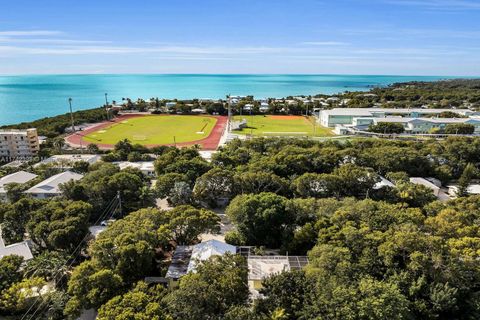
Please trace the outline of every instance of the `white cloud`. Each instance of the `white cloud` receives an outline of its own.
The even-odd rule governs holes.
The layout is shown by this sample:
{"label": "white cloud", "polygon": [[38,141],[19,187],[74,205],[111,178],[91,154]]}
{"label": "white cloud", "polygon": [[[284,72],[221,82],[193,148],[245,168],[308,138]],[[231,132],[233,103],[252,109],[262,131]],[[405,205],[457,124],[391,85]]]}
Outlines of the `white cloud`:
{"label": "white cloud", "polygon": [[460,0],[385,0],[384,2],[391,4],[407,6],[417,6],[424,7],[429,9],[446,10],[459,10],[476,9],[480,9],[480,4],[478,1]]}
{"label": "white cloud", "polygon": [[345,42],[329,41],[308,41],[300,43],[304,45],[321,46],[344,46],[349,44]]}
{"label": "white cloud", "polygon": [[45,30],[10,30],[8,31],[0,31],[0,36],[42,36],[59,35],[63,34],[63,33],[59,31]]}

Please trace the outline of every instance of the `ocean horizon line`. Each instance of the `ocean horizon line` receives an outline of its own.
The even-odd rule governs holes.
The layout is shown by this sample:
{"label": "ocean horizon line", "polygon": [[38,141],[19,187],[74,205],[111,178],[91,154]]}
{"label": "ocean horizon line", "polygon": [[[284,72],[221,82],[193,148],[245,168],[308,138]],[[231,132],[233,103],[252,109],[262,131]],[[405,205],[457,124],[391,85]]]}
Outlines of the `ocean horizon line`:
{"label": "ocean horizon line", "polygon": [[348,91],[367,91],[376,87],[385,87],[400,82],[423,81],[435,81],[453,79],[473,79],[479,77],[450,76],[369,75],[341,74],[208,74],[196,73],[186,74],[180,73],[158,74],[154,73],[140,74],[116,74],[49,74],[0,76],[0,125],[24,122],[65,113],[69,110],[68,99],[73,98],[72,106],[75,111],[95,108],[105,104],[105,92],[109,101],[119,101],[127,97],[134,99],[139,98],[147,99],[153,97],[165,99],[225,98],[226,94],[239,95],[252,95],[258,98],[278,98],[301,95],[336,94]]}
{"label": "ocean horizon line", "polygon": [[167,76],[175,76],[179,75],[188,76],[367,76],[390,77],[445,77],[446,79],[451,78],[464,78],[468,79],[475,78],[480,78],[480,75],[465,75],[431,74],[387,74],[389,73],[382,74],[378,73],[378,74],[373,73],[369,74],[357,73],[207,73],[167,73],[145,72],[123,72],[113,73],[108,73],[28,73],[4,74],[0,73],[0,77],[11,77],[34,76],[116,76],[129,75],[127,76],[144,75]]}

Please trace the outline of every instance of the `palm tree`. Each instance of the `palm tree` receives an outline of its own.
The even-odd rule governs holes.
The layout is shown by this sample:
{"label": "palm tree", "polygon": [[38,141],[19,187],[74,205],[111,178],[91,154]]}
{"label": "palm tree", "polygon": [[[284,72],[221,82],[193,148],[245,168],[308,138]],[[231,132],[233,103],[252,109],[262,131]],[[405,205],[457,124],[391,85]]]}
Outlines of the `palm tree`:
{"label": "palm tree", "polygon": [[56,150],[60,153],[65,145],[65,140],[62,138],[57,138],[53,141],[53,145]]}

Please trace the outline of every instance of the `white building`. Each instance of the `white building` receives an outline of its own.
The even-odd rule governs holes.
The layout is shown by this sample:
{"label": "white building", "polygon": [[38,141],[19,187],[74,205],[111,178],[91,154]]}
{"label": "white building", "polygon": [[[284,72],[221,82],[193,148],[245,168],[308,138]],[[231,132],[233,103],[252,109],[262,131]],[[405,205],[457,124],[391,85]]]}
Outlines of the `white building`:
{"label": "white building", "polygon": [[247,259],[248,269],[248,284],[252,298],[256,299],[261,297],[259,291],[263,286],[263,280],[273,275],[292,270],[300,270],[308,264],[308,258],[305,256],[257,256],[249,255]]}
{"label": "white building", "polygon": [[[467,193],[470,195],[476,195],[480,194],[480,184],[470,184],[467,188]],[[448,190],[448,194],[453,197],[459,196],[458,195],[459,186],[455,184],[452,184],[447,186]]]}
{"label": "white building", "polygon": [[232,245],[222,242],[218,240],[212,239],[198,244],[193,246],[192,253],[189,264],[188,265],[187,272],[195,272],[197,263],[203,261],[208,260],[211,256],[220,255],[224,255],[228,253],[236,254],[236,247]]}
{"label": "white building", "polygon": [[267,112],[268,110],[269,112],[270,107],[268,103],[266,102],[261,102],[261,104],[259,108],[259,111],[263,113]]}
{"label": "white building", "polygon": [[254,106],[253,104],[245,104],[243,108],[243,110],[248,111],[249,111],[253,110]]}
{"label": "white building", "polygon": [[11,159],[15,160],[15,158],[31,157],[37,154],[39,150],[39,141],[37,131],[35,128],[32,128],[24,130],[8,129],[4,130],[0,130],[0,158]]}
{"label": "white building", "polygon": [[236,247],[215,239],[213,239],[191,246],[177,246],[176,248],[170,265],[165,276],[166,279],[169,279],[169,286],[175,286],[176,281],[189,272],[195,272],[197,262],[208,260],[212,256],[219,255],[223,255],[227,253],[235,254],[238,251]]}
{"label": "white building", "polygon": [[154,177],[155,173],[154,162],[152,161],[128,162],[130,161],[121,161],[119,162],[114,162],[120,169],[121,170],[128,168],[133,168],[138,169],[145,175],[150,177]]}
{"label": "white building", "polygon": [[[350,125],[354,124],[353,120],[356,118],[383,118],[392,117],[403,118],[401,117],[410,118],[421,118],[434,119],[429,117],[437,115],[443,112],[454,112],[462,116],[470,116],[475,114],[474,111],[467,109],[434,109],[412,108],[396,109],[398,108],[336,108],[328,110],[322,110],[320,113],[320,123],[326,127],[334,127],[338,124],[343,125]],[[466,118],[456,120],[469,120]],[[446,119],[438,119],[442,121]]]}
{"label": "white building", "polygon": [[[27,242],[28,241],[25,241],[21,242],[2,247],[0,243],[0,259],[4,257],[4,256],[13,255],[17,255],[23,257],[25,261],[29,260],[33,258],[30,248]],[[3,245],[3,240],[2,243]]]}
{"label": "white building", "polygon": [[0,201],[7,201],[7,196],[6,185],[13,183],[23,184],[28,182],[37,177],[37,175],[27,172],[23,171],[20,171],[13,173],[0,178]]}
{"label": "white building", "polygon": [[15,255],[23,257],[25,261],[29,260],[33,258],[29,245],[27,241],[24,241],[6,246],[2,237],[2,232],[0,228],[0,259],[6,256],[13,255]]}
{"label": "white building", "polygon": [[373,189],[378,190],[384,187],[387,187],[394,188],[395,186],[396,185],[382,176],[378,176],[380,177],[380,181],[376,183],[373,187]]}
{"label": "white building", "polygon": [[82,161],[92,164],[97,162],[101,160],[101,155],[93,154],[64,154],[62,155],[54,155],[34,165],[34,169],[35,168],[42,165],[49,164],[57,167],[66,168],[72,168],[74,163]]}
{"label": "white building", "polygon": [[79,174],[69,171],[65,171],[49,178],[37,184],[31,188],[25,191],[25,193],[39,199],[44,199],[61,195],[60,185],[73,180],[75,181],[83,178],[83,175]]}

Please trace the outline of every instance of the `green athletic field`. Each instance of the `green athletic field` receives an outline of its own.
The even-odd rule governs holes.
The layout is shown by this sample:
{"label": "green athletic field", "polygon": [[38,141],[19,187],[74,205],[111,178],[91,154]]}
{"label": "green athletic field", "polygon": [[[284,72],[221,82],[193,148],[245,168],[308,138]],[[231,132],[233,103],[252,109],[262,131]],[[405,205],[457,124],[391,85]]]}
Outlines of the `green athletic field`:
{"label": "green athletic field", "polygon": [[114,144],[123,139],[127,139],[134,143],[138,143],[143,145],[154,144],[169,144],[196,141],[208,137],[215,125],[217,120],[211,117],[195,116],[169,115],[153,115],[149,116],[142,116],[133,118],[129,118],[109,126],[97,130],[86,135],[83,140],[97,144]]}
{"label": "green athletic field", "polygon": [[314,121],[312,117],[308,118],[303,116],[291,116],[261,115],[255,115],[251,116],[247,115],[233,117],[235,121],[240,121],[243,119],[247,119],[247,128],[235,132],[241,134],[260,136],[333,136],[331,129],[321,126],[317,123],[314,130],[313,120]]}

